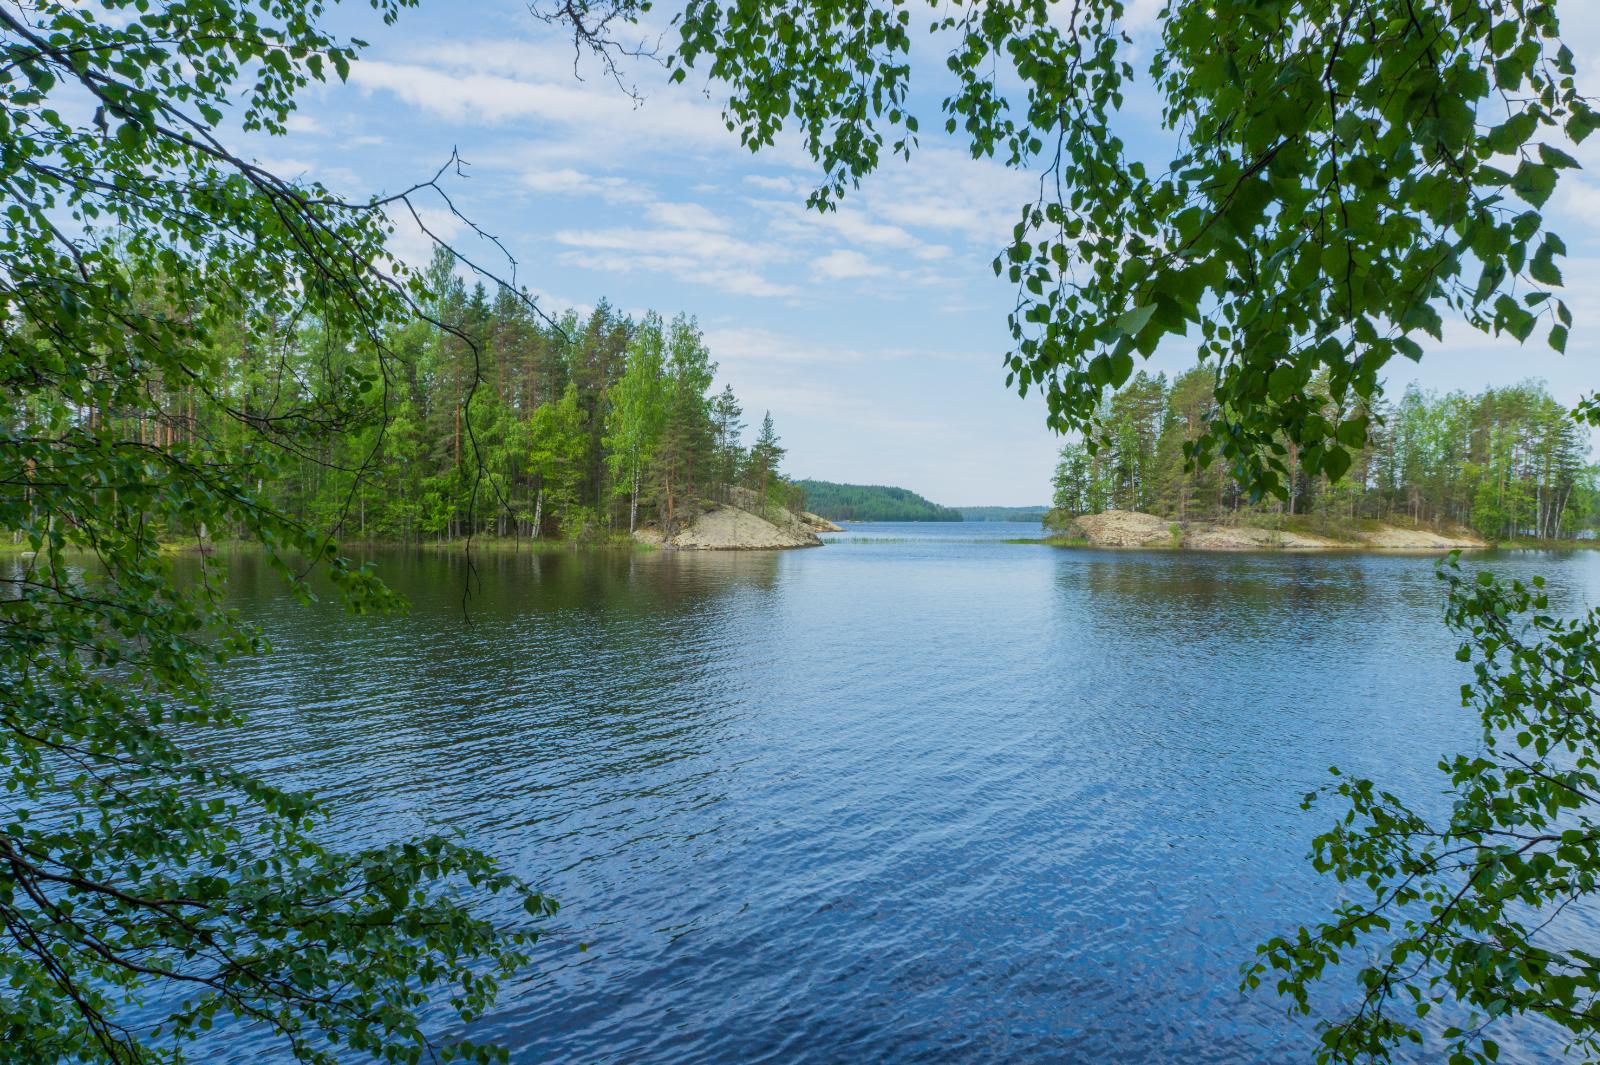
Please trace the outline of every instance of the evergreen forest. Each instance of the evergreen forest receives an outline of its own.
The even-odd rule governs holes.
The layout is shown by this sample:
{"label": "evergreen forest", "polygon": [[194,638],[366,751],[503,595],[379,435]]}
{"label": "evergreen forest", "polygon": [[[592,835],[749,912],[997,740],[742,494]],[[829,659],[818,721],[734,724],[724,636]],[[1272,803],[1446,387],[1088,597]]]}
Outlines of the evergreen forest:
{"label": "evergreen forest", "polygon": [[1284,498],[1255,502],[1222,462],[1198,469],[1185,460],[1217,412],[1214,371],[1198,367],[1171,379],[1141,372],[1105,403],[1103,429],[1089,442],[1076,438],[1063,447],[1054,477],[1052,523],[1108,509],[1142,511],[1181,521],[1269,515],[1302,516],[1333,526],[1371,520],[1435,527],[1465,527],[1490,540],[1573,538],[1600,524],[1596,468],[1591,462],[1588,432],[1538,381],[1473,394],[1458,391],[1442,394],[1409,387],[1395,403],[1380,396],[1357,416],[1366,429],[1364,445],[1350,448],[1352,464],[1341,480],[1310,474],[1297,462],[1293,441],[1277,442],[1292,471]]}
{"label": "evergreen forest", "polygon": [[840,521],[925,521],[958,522],[964,519],[960,511],[936,504],[905,488],[876,485],[856,485],[806,479],[794,482],[812,511],[831,520]]}
{"label": "evergreen forest", "polygon": [[[375,346],[350,345],[315,321],[277,321],[264,344],[243,324],[211,340],[207,373],[151,383],[149,402],[134,410],[90,410],[90,422],[134,421],[105,427],[129,439],[174,453],[230,453],[251,447],[252,426],[284,420],[336,419],[342,431],[317,434],[255,490],[276,510],[347,541],[440,542],[475,536],[598,541],[652,521],[673,529],[739,484],[771,503],[801,505],[800,493],[777,471],[784,452],[768,413],[746,447],[744,412],[731,387],[712,388],[717,369],[694,318],[646,313],[634,320],[602,300],[590,313],[544,317],[532,301],[506,287],[467,286],[452,253],[440,249],[425,274],[433,304]],[[166,528],[177,539],[246,537],[246,528]],[[24,407],[2,415],[9,431],[23,431],[41,413]]]}

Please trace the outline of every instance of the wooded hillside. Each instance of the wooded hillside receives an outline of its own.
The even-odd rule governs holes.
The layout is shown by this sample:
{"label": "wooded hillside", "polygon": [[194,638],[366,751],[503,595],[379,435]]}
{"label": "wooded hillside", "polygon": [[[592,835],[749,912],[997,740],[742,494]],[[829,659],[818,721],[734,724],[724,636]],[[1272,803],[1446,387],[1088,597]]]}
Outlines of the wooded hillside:
{"label": "wooded hillside", "polygon": [[803,493],[808,510],[834,521],[931,521],[956,522],[964,520],[960,511],[938,505],[907,489],[889,486],[844,484],[807,479],[795,482],[796,487]]}

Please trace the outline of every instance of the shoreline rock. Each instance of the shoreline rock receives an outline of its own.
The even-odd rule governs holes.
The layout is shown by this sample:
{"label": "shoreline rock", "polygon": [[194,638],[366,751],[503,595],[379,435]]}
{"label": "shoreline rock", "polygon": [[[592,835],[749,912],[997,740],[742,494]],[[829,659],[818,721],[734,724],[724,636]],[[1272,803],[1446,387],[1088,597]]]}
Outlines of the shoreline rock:
{"label": "shoreline rock", "polygon": [[841,532],[845,531],[843,527],[826,518],[811,512],[805,511],[798,515],[801,521],[814,531],[819,532]]}
{"label": "shoreline rock", "polygon": [[728,493],[728,502],[707,504],[667,537],[658,526],[649,525],[636,530],[633,537],[642,543],[674,550],[771,550],[823,546],[809,519],[816,515],[799,515],[776,505],[761,507],[755,493],[745,489],[733,488]]}
{"label": "shoreline rock", "polygon": [[1350,532],[1347,539],[1290,530],[1276,530],[1214,522],[1177,522],[1140,512],[1111,510],[1077,517],[1068,524],[1066,533],[1092,547],[1121,548],[1158,548],[1201,551],[1239,551],[1262,550],[1303,551],[1435,551],[1488,548],[1488,543],[1466,533],[1451,534],[1385,525]]}

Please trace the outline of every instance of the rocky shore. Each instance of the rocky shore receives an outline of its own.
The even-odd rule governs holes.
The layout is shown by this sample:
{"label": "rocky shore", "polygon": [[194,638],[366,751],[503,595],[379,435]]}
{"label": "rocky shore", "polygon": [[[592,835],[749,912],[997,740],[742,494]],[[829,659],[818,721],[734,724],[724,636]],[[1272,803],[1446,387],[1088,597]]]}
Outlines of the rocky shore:
{"label": "rocky shore", "polygon": [[1486,548],[1489,544],[1465,532],[1441,532],[1384,525],[1375,525],[1352,529],[1335,537],[1299,531],[1270,529],[1214,522],[1176,522],[1146,513],[1114,510],[1074,518],[1065,528],[1065,540],[1093,547],[1158,548],[1210,551],[1269,550],[1309,551],[1326,550],[1389,550],[1434,551]]}
{"label": "rocky shore", "polygon": [[703,504],[691,517],[678,523],[669,536],[656,525],[645,526],[634,533],[635,540],[660,547],[683,550],[766,550],[821,546],[823,541],[815,534],[820,531],[844,531],[834,523],[809,512],[796,513],[774,504],[762,505],[754,492],[737,488],[731,490],[725,502]]}

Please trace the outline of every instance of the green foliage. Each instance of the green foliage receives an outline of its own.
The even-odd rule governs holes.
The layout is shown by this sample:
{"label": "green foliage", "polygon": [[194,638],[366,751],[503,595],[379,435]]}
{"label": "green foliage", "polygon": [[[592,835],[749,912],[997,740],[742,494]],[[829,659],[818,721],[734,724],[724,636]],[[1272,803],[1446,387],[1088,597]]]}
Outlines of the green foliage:
{"label": "green foliage", "polygon": [[[382,446],[370,457],[359,451],[360,441],[332,442],[328,463],[351,473],[330,476],[318,466],[277,484],[278,499],[293,513],[331,512],[332,525],[367,537],[402,542],[482,535],[589,539],[650,521],[671,522],[736,481],[741,463],[737,401],[729,385],[714,400],[708,395],[716,369],[694,320],[680,316],[668,324],[652,311],[638,321],[617,315],[604,300],[584,322],[570,314],[549,326],[505,288],[492,302],[456,281],[445,255],[438,284],[450,296],[438,306],[439,325],[423,323],[410,327],[391,360],[404,402],[391,410]],[[351,513],[336,504],[352,491],[359,503],[371,497],[381,509]],[[456,332],[474,342],[471,347],[456,344]],[[311,355],[302,349],[291,354],[291,362]]]}
{"label": "green foliage", "polygon": [[607,459],[616,493],[627,495],[630,500],[630,532],[636,524],[639,490],[644,471],[651,463],[667,417],[667,406],[664,388],[664,334],[659,316],[649,315],[637,328],[629,342],[626,370],[612,391],[608,420],[609,429],[602,442],[609,452]]}
{"label": "green foliage", "polygon": [[768,490],[773,486],[778,467],[786,452],[777,436],[770,410],[764,414],[757,440],[752,444],[748,458],[745,477],[746,485],[755,491],[764,505],[769,499]]}
{"label": "green foliage", "polygon": [[938,505],[907,489],[884,486],[853,485],[805,479],[795,482],[804,491],[807,508],[820,516],[837,521],[964,521],[960,511]]}
{"label": "green foliage", "polygon": [[667,359],[663,392],[664,428],[651,465],[651,495],[666,531],[672,532],[681,513],[708,493],[715,464],[711,398],[707,395],[716,372],[696,322],[681,316],[672,321],[667,337]]}
{"label": "green foliage", "polygon": [[527,468],[535,487],[535,509],[532,525],[533,536],[542,535],[545,507],[561,511],[577,506],[583,481],[586,438],[576,384],[569,383],[558,401],[544,404],[535,410],[527,425]]}
{"label": "green foliage", "polygon": [[1592,899],[1600,887],[1600,727],[1600,609],[1571,620],[1553,615],[1542,581],[1501,583],[1485,572],[1471,578],[1453,557],[1439,570],[1450,591],[1449,623],[1464,636],[1457,658],[1472,665],[1473,680],[1462,687],[1462,701],[1482,722],[1481,748],[1440,763],[1451,797],[1448,816],[1430,818],[1368,780],[1341,777],[1324,791],[1348,807],[1337,825],[1314,841],[1313,861],[1355,893],[1328,920],[1266,943],[1243,974],[1247,987],[1270,981],[1303,1013],[1310,1011],[1310,986],[1341,961],[1356,963],[1363,1000],[1351,1016],[1323,1025],[1319,1061],[1386,1060],[1397,1046],[1422,1041],[1424,1019],[1437,1008],[1447,1010],[1449,1061],[1495,1061],[1494,1021],[1524,1013],[1538,1013],[1571,1033],[1573,1051],[1586,1061],[1600,1054],[1595,998],[1600,992],[1600,956],[1568,944],[1560,916],[1567,907]]}
{"label": "green foliage", "polygon": [[[270,472],[250,476],[254,499],[282,515],[341,538],[404,543],[457,541],[469,536],[542,537],[604,536],[663,516],[665,466],[656,460],[662,443],[691,452],[690,481],[671,473],[674,501],[690,507],[738,479],[743,460],[737,439],[737,400],[728,386],[716,402],[732,406],[733,422],[719,429],[711,417],[709,354],[691,321],[680,319],[667,326],[652,312],[638,322],[618,315],[604,302],[584,321],[570,314],[552,324],[509,287],[467,286],[453,254],[442,248],[417,280],[427,293],[416,316],[390,324],[359,345],[339,337],[319,322],[286,315],[257,323],[239,311],[221,318],[208,335],[189,337],[187,357],[207,365],[206,397],[189,377],[157,373],[146,383],[141,409],[120,405],[117,429],[156,449],[201,439],[220,446],[246,448],[256,426],[305,428]],[[208,527],[214,538],[249,539],[253,534],[241,519]],[[182,539],[194,533],[193,524],[152,524],[151,535]]]}
{"label": "green foliage", "polygon": [[[15,1062],[211,1060],[227,1033],[251,1024],[302,1061],[495,1059],[494,1049],[435,1036],[442,1016],[469,1022],[489,1007],[501,980],[527,963],[527,948],[554,903],[458,840],[434,836],[349,852],[323,845],[321,803],[189,754],[207,731],[241,724],[213,682],[216,668],[265,644],[223,605],[224,566],[210,557],[179,573],[159,539],[238,533],[256,542],[297,595],[310,599],[309,570],[319,567],[354,610],[395,608],[389,593],[315,529],[329,509],[286,510],[275,497],[284,478],[322,472],[334,441],[380,449],[387,413],[399,439],[425,440],[429,412],[394,394],[396,355],[451,294],[388,255],[386,208],[404,209],[419,189],[384,202],[343,203],[322,187],[293,185],[230,153],[215,128],[228,110],[244,128],[281,132],[297,90],[332,73],[344,77],[356,47],[319,30],[323,4],[264,0],[83,4],[52,1],[0,7],[0,177],[6,224],[0,228],[0,483],[0,523],[29,549],[0,567],[0,928],[0,1057]],[[530,922],[501,925],[478,912],[493,893],[520,904]],[[443,328],[464,366],[473,344],[460,329]],[[463,406],[473,401],[471,381],[457,376]],[[407,3],[378,0],[386,21]]]}
{"label": "green foliage", "polygon": [[1215,469],[1195,469],[1183,460],[1217,409],[1209,389],[1215,375],[1198,367],[1168,385],[1163,377],[1136,376],[1127,388],[1113,396],[1099,418],[1103,443],[1092,449],[1079,440],[1064,444],[1055,475],[1052,524],[1063,528],[1070,517],[1112,508],[1143,511],[1183,520],[1278,513],[1311,515],[1333,525],[1364,520],[1401,520],[1435,526],[1470,526],[1488,539],[1569,537],[1594,525],[1597,471],[1589,464],[1587,436],[1540,384],[1528,383],[1469,396],[1458,392],[1439,397],[1410,387],[1396,406],[1379,397],[1366,405],[1365,445],[1349,445],[1350,465],[1342,477],[1295,475],[1285,500],[1253,504],[1242,486]]}
{"label": "green foliage", "polygon": [[[1194,444],[1193,461],[1225,460],[1252,494],[1289,494],[1290,466],[1338,478],[1364,440],[1364,424],[1346,409],[1374,396],[1382,369],[1394,356],[1419,357],[1419,337],[1439,337],[1447,313],[1523,341],[1541,329],[1555,348],[1564,348],[1572,316],[1556,289],[1564,243],[1545,228],[1542,211],[1572,160],[1560,145],[1585,139],[1600,119],[1576,89],[1574,55],[1561,43],[1555,4],[1544,0],[1390,0],[1170,3],[1148,69],[1178,148],[1162,167],[1146,168],[1112,131],[1134,76],[1123,0],[1081,0],[1059,15],[1050,0],[931,3],[922,22],[952,84],[939,103],[946,132],[964,138],[972,154],[1044,174],[1039,198],[1020,207],[1011,243],[993,265],[1018,288],[1008,380],[1046,393],[1054,428],[1090,432],[1103,399],[1166,339],[1192,335],[1217,376],[1218,415]],[[695,71],[726,90],[725,119],[748,147],[759,150],[791,126],[825,174],[810,202],[826,211],[888,156],[912,153],[920,126],[912,107],[914,0],[782,0],[762,3],[689,0],[672,15],[679,38],[668,59],[676,81]],[[643,0],[590,0],[560,5],[558,15],[604,56],[603,27],[649,8]],[[1330,412],[1307,389],[1316,376],[1326,378]]]}
{"label": "green foliage", "polygon": [[745,426],[741,419],[744,412],[729,384],[712,400],[711,417],[714,462],[713,479],[720,484],[734,484],[747,459],[742,444],[742,436]]}

